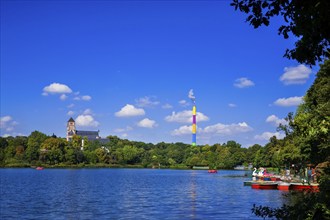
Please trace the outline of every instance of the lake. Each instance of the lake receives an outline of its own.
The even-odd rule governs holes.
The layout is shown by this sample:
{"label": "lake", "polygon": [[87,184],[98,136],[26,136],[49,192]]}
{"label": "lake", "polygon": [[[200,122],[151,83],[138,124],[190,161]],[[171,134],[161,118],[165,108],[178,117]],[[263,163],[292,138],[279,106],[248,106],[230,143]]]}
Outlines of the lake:
{"label": "lake", "polygon": [[254,190],[247,186],[243,186],[243,181],[251,179],[245,176],[247,171],[221,170],[216,174],[210,174],[205,170],[128,169],[46,169],[39,171],[32,169],[0,169],[1,189],[0,219],[134,219],[138,220],[143,219],[259,219],[251,213],[252,204],[276,207],[282,206],[284,200],[282,191],[274,190]]}

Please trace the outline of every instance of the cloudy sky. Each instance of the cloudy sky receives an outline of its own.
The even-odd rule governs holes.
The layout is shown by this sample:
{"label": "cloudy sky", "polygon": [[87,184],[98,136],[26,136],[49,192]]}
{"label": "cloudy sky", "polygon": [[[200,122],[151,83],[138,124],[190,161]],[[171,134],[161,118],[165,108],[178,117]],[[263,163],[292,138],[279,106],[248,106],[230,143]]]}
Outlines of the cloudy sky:
{"label": "cloudy sky", "polygon": [[195,95],[197,108],[197,144],[223,143],[229,140],[234,140],[246,147],[256,143],[264,145],[271,136],[284,137],[276,129],[289,112],[295,112],[296,108],[302,101],[303,96],[315,78],[318,67],[311,68],[283,57],[285,49],[294,47],[294,37],[286,40],[277,35],[277,28],[282,19],[272,19],[270,27],[255,30],[245,22],[245,16],[229,6],[230,1],[9,1],[3,0],[1,7],[1,136],[15,135],[28,135],[35,130],[62,137],[66,136],[66,123],[71,116],[76,121],[78,130],[100,130],[100,136],[114,135],[132,140],[156,143],[163,141],[191,143],[192,102],[188,96]]}

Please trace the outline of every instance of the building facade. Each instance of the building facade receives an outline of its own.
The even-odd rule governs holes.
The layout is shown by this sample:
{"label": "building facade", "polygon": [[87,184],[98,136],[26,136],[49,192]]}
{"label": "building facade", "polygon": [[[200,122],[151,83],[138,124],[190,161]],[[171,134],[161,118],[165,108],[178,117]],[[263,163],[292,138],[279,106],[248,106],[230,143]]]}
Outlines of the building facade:
{"label": "building facade", "polygon": [[[88,141],[94,141],[98,140],[100,142],[104,144],[110,141],[107,139],[101,138],[99,135],[99,130],[97,131],[89,131],[77,130],[76,127],[74,119],[72,117],[68,120],[67,125],[67,133],[66,137],[67,141],[71,141],[74,135],[77,135],[83,137],[81,138],[87,137]],[[82,141],[82,146],[83,148],[84,144]]]}

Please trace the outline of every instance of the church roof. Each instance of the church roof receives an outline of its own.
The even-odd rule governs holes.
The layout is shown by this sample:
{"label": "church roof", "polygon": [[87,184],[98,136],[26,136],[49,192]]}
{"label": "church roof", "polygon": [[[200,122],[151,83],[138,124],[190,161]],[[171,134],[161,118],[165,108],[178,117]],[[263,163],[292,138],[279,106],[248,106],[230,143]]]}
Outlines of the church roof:
{"label": "church roof", "polygon": [[83,136],[87,135],[85,136],[90,135],[94,135],[98,136],[99,134],[99,132],[97,131],[87,131],[77,130],[76,133],[78,135]]}
{"label": "church roof", "polygon": [[99,131],[83,131],[77,130],[76,133],[76,135],[78,135],[82,137],[87,137],[88,140],[95,140],[100,138],[99,135]]}
{"label": "church roof", "polygon": [[75,122],[73,118],[71,116],[70,119],[69,118],[68,122]]}

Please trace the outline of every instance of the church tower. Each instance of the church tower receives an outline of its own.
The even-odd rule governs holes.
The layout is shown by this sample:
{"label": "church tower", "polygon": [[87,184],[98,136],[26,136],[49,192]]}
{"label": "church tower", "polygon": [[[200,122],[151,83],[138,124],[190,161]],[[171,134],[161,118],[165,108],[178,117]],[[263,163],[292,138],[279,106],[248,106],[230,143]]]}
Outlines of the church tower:
{"label": "church tower", "polygon": [[68,120],[67,125],[67,138],[66,136],[67,141],[70,141],[72,139],[73,135],[77,134],[76,133],[75,121],[74,121],[72,117]]}

